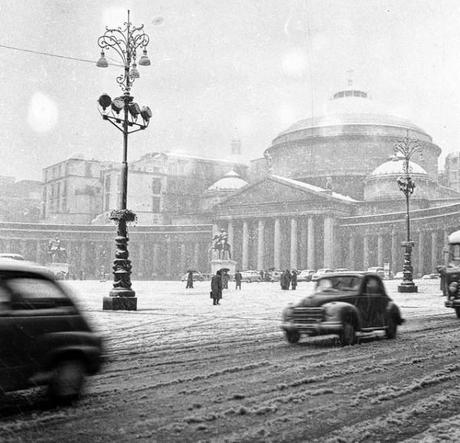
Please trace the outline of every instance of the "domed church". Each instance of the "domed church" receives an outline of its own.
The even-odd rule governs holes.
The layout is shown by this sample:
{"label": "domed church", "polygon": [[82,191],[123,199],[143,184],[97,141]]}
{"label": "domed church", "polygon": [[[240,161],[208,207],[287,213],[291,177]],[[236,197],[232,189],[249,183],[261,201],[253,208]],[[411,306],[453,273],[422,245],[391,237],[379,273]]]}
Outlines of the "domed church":
{"label": "domed church", "polygon": [[[404,118],[387,113],[364,92],[349,84],[349,88],[336,92],[329,101],[324,114],[298,121],[276,136],[262,157],[251,161],[251,183],[225,190],[224,197],[206,206],[206,214],[210,217],[215,229],[227,229],[234,252],[233,256],[242,269],[309,269],[346,267],[350,269],[362,270],[372,266],[389,266],[394,273],[402,270],[403,252],[401,246],[406,234],[406,204],[404,194],[399,190],[397,179],[404,174],[404,160],[394,155],[394,145],[404,139],[416,140],[422,150],[412,157],[409,166],[409,173],[416,186],[411,198],[412,239],[415,243],[413,261],[415,275],[432,272],[443,261],[442,250],[449,232],[458,228],[458,217],[451,214],[460,212],[460,193],[438,183],[438,159],[442,150],[424,130]],[[215,189],[211,186],[204,197]]]}

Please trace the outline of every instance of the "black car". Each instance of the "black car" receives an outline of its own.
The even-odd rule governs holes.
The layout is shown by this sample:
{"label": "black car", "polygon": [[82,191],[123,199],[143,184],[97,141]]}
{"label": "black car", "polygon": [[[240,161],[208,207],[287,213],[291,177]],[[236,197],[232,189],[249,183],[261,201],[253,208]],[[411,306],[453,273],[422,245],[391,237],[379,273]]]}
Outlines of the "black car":
{"label": "black car", "polygon": [[281,326],[289,343],[296,343],[300,338],[301,334],[310,335],[337,334],[342,345],[351,345],[356,343],[356,332],[369,332],[377,330],[384,330],[388,339],[396,338],[397,328],[403,321],[399,308],[387,294],[381,278],[376,274],[348,272],[350,273],[332,273],[323,275],[317,281],[313,294],[304,298],[297,304],[288,306],[283,312]]}
{"label": "black car", "polygon": [[0,392],[13,391],[46,384],[50,397],[57,402],[69,402],[79,397],[86,375],[91,375],[100,371],[102,360],[102,338],[94,333],[63,287],[55,279],[51,272],[37,265],[25,262],[17,262],[6,260],[0,260]]}

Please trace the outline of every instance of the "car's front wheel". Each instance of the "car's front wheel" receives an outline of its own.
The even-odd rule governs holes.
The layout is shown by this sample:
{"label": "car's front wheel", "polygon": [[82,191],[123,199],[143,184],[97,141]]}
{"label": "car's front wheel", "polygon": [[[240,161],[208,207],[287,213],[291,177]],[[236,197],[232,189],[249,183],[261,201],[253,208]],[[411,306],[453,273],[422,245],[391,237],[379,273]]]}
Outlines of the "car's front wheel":
{"label": "car's front wheel", "polygon": [[77,399],[80,395],[83,385],[86,373],[86,368],[84,363],[81,359],[75,358],[60,360],[54,368],[52,378],[48,388],[50,398],[55,402],[61,404],[69,403]]}
{"label": "car's front wheel", "polygon": [[354,324],[351,320],[345,320],[342,324],[342,329],[339,334],[339,339],[341,346],[345,346],[354,345],[356,342],[356,332]]}
{"label": "car's front wheel", "polygon": [[393,315],[389,317],[386,332],[385,330],[386,338],[391,339],[395,339],[397,334],[397,328],[398,326],[395,318]]}
{"label": "car's front wheel", "polygon": [[300,336],[299,332],[294,330],[295,331],[285,331],[285,335],[286,339],[289,343],[293,344],[298,342],[300,338]]}

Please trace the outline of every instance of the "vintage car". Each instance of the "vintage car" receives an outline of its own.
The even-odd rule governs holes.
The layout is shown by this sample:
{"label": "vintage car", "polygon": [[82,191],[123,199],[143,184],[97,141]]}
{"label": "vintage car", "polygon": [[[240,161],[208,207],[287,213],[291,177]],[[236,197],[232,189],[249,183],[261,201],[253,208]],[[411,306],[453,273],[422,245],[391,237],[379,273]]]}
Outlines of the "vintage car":
{"label": "vintage car", "polygon": [[314,270],[310,270],[306,269],[307,270],[301,270],[297,277],[297,281],[300,282],[309,282],[312,280],[312,276],[315,272]]}
{"label": "vintage car", "polygon": [[446,296],[445,307],[452,308],[455,310],[457,318],[460,318],[460,231],[455,231],[448,236],[448,255],[446,259],[446,265],[437,268],[441,278],[440,285],[444,296]]}
{"label": "vintage car", "polygon": [[325,268],[320,268],[322,269],[318,269],[314,274],[313,272],[311,281],[316,281],[323,275],[329,273],[333,273],[334,271],[333,269]]}
{"label": "vintage car", "polygon": [[19,390],[46,384],[51,399],[57,403],[71,402],[80,396],[86,376],[99,372],[103,359],[102,338],[93,331],[80,311],[69,296],[66,289],[58,283],[50,270],[25,261],[0,260],[0,393]]}
{"label": "vintage car", "polygon": [[242,282],[249,282],[247,283],[256,282],[260,282],[262,281],[262,277],[259,271],[253,270],[247,270],[245,271],[241,271],[242,278]]}
{"label": "vintage car", "polygon": [[371,332],[377,330],[384,330],[387,338],[392,339],[396,337],[397,327],[404,322],[398,307],[387,294],[381,278],[375,273],[328,273],[318,279],[313,294],[304,298],[296,304],[291,304],[283,311],[281,327],[289,344],[299,342],[301,334],[312,336],[316,335],[337,334],[342,345],[353,345],[356,341],[358,332]]}

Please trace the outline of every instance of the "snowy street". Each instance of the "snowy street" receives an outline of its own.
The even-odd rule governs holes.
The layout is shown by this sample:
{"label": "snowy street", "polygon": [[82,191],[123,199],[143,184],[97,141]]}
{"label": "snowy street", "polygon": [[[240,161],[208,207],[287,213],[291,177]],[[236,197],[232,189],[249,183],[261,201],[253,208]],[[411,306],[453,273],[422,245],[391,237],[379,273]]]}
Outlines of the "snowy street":
{"label": "snowy street", "polygon": [[455,428],[460,412],[460,364],[458,360],[460,325],[454,311],[444,307],[437,280],[417,280],[419,294],[397,294],[397,281],[385,282],[388,292],[400,307],[406,322],[400,329],[396,340],[386,340],[382,334],[362,338],[357,346],[340,348],[332,337],[302,338],[298,345],[288,345],[279,327],[281,311],[286,305],[311,292],[313,283],[300,283],[296,291],[281,291],[278,283],[243,283],[242,291],[235,291],[232,281],[219,306],[213,306],[209,296],[209,282],[195,282],[195,289],[185,290],[185,282],[132,282],[138,297],[138,312],[102,312],[102,298],[111,288],[112,282],[80,281],[64,283],[75,289],[75,297],[92,324],[106,339],[108,361],[101,374],[90,378],[84,398],[75,406],[59,409],[45,408],[40,393],[28,392],[6,395],[0,408],[0,440],[32,442],[61,441],[169,441],[362,441],[429,440],[435,436],[448,435],[452,441],[460,437],[460,429]]}

